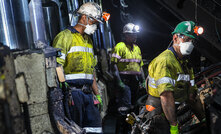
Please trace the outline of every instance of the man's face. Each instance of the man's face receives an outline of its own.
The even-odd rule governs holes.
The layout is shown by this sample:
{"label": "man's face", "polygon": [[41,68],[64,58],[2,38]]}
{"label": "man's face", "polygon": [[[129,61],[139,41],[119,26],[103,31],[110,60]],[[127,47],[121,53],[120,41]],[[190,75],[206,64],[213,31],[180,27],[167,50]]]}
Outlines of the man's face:
{"label": "man's face", "polygon": [[193,46],[194,39],[188,36],[180,34],[175,34],[173,37],[174,44],[176,44],[174,47],[179,49],[175,49],[177,50],[178,56],[179,54],[181,59],[182,57],[183,56],[190,55],[194,47],[194,44]]}
{"label": "man's face", "polygon": [[125,35],[124,33],[125,40],[126,42],[131,43],[135,43],[137,39],[137,34],[133,33],[126,33]]}

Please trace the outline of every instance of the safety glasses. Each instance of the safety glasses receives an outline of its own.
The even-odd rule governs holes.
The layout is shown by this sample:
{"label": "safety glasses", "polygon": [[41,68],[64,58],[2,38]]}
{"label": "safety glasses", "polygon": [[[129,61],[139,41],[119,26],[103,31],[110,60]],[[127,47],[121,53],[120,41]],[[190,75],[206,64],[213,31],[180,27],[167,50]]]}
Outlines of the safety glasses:
{"label": "safety glasses", "polygon": [[178,34],[178,37],[181,38],[186,42],[190,42],[190,41],[194,42],[194,39],[190,37],[186,36],[182,34]]}

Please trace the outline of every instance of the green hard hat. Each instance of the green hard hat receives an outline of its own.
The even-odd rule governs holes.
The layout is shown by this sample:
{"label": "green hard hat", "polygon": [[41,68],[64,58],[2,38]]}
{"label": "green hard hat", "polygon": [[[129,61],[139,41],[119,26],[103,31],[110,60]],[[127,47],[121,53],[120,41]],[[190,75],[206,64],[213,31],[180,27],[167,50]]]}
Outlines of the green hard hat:
{"label": "green hard hat", "polygon": [[176,27],[172,33],[173,35],[178,33],[181,34],[188,36],[195,39],[197,35],[194,33],[194,31],[195,23],[192,21],[184,21],[180,23],[176,26]]}

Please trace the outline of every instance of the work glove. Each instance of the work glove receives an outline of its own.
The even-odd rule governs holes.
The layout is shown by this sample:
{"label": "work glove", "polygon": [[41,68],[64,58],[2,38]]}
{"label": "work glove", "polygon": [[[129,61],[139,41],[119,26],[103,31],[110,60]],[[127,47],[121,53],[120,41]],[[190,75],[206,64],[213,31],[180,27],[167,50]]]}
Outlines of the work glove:
{"label": "work glove", "polygon": [[[69,86],[67,82],[62,82],[62,83],[59,83],[60,88],[62,89],[63,85],[67,88]],[[64,83],[64,84],[63,83]]]}
{"label": "work glove", "polygon": [[99,110],[102,110],[103,106],[102,100],[100,95],[96,95],[96,97],[99,102],[98,106]]}
{"label": "work glove", "polygon": [[121,88],[125,88],[125,84],[121,81],[120,80],[118,84]]}
{"label": "work glove", "polygon": [[145,80],[140,84],[140,88],[145,88],[146,90],[146,81]]}
{"label": "work glove", "polygon": [[179,134],[178,125],[178,123],[176,126],[170,125],[170,133],[173,134]]}

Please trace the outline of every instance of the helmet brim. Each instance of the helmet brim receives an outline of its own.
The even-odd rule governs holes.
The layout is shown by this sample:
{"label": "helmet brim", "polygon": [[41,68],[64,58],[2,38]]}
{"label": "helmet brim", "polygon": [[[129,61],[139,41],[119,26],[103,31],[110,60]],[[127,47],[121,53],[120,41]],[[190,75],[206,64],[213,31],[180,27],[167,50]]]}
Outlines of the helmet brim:
{"label": "helmet brim", "polygon": [[100,23],[104,24],[102,23],[104,22],[100,19],[97,19],[92,16],[82,13],[78,11],[76,12],[80,15],[85,15],[90,17],[94,19]]}
{"label": "helmet brim", "polygon": [[197,38],[195,36],[188,34],[184,34],[184,35],[194,39]]}
{"label": "helmet brim", "polygon": [[103,21],[99,19],[98,19],[91,17],[100,23],[103,24]]}

